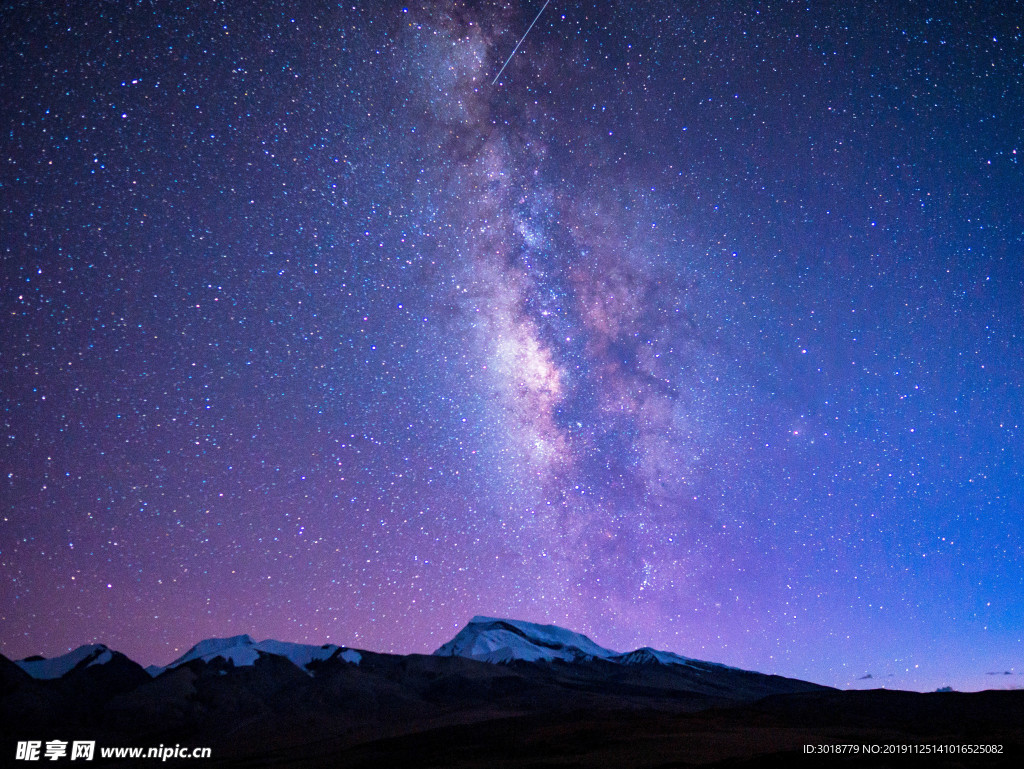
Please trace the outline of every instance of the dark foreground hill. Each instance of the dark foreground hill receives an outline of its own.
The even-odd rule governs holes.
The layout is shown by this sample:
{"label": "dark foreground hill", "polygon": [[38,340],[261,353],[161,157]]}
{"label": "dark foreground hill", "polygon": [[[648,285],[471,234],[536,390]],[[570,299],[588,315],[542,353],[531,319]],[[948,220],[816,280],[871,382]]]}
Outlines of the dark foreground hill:
{"label": "dark foreground hill", "polygon": [[[878,690],[870,691],[777,695],[753,704],[713,708],[694,713],[637,710],[569,713],[557,718],[539,714],[422,731],[405,736],[360,744],[330,757],[309,752],[302,766],[359,769],[380,766],[454,767],[460,769],[543,767],[643,767],[656,768],[715,767],[749,768],[758,767],[1020,767],[1024,756],[1024,692],[1001,692],[921,694]],[[284,766],[288,763],[239,763],[235,766]],[[806,753],[806,746],[829,753]],[[934,752],[950,748],[956,752]]]}

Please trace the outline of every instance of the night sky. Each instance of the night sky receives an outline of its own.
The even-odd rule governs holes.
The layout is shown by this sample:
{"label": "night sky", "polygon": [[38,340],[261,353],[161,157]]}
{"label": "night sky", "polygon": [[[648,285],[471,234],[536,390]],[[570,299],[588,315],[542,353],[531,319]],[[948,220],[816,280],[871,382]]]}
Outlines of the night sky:
{"label": "night sky", "polygon": [[2,250],[0,652],[14,659],[101,640],[144,664],[168,662],[201,638],[237,634],[405,653],[433,651],[477,613],[563,625],[619,651],[648,645],[699,658],[841,686],[1024,687],[1024,4],[1017,2],[551,2],[495,84],[493,79],[542,5],[540,0],[340,4],[88,1],[4,3],[0,16],[0,246]]}

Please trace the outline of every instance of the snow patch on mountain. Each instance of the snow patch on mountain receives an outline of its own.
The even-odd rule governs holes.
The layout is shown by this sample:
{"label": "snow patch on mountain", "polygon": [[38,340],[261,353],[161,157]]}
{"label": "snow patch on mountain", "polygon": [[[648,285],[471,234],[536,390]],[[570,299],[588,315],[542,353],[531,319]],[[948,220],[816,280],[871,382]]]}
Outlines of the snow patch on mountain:
{"label": "snow patch on mountain", "polygon": [[113,652],[108,648],[104,648],[102,652],[94,659],[88,662],[87,667],[90,667],[96,665],[102,665],[110,662],[113,658]]}
{"label": "snow patch on mountain", "polygon": [[634,651],[610,658],[612,661],[628,665],[639,665],[652,664],[693,666],[696,661],[670,652],[662,651],[647,647],[643,647]]}

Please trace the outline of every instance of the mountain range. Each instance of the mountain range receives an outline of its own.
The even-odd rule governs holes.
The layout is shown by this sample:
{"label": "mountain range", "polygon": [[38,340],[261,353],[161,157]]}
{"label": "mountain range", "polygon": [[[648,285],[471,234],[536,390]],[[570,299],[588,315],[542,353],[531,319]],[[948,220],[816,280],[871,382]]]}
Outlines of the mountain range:
{"label": "mountain range", "polygon": [[[575,663],[578,669],[599,670],[607,677],[632,676],[640,679],[652,676],[634,670],[626,674],[617,666],[665,668],[659,675],[672,682],[667,688],[743,699],[752,695],[818,689],[822,687],[797,680],[759,674],[644,647],[627,653],[617,652],[600,646],[584,635],[553,625],[543,625],[516,620],[476,616],[456,636],[433,653],[437,657],[459,657],[492,664],[538,663],[542,664]],[[223,638],[212,638],[201,641],[167,666],[149,666],[143,670],[153,678],[194,662],[201,662],[224,673],[231,669],[254,666],[261,658],[286,660],[310,677],[331,661],[359,665],[365,652],[329,644],[318,646],[269,639],[256,642],[248,634]],[[124,655],[101,644],[80,646],[67,654],[48,659],[36,655],[13,663],[36,680],[54,680],[117,660],[119,667],[139,666]]]}
{"label": "mountain range", "polygon": [[319,646],[237,636],[202,640],[168,666],[146,668],[103,644],[85,645],[59,657],[0,661],[0,751],[26,739],[67,739],[81,734],[102,744],[127,745],[186,744],[212,747],[214,758],[205,765],[256,766],[500,765],[524,766],[562,756],[550,766],[644,766],[712,764],[718,760],[765,761],[797,751],[805,739],[825,739],[850,719],[862,735],[935,727],[960,738],[996,728],[1000,739],[1014,747],[1024,744],[1024,692],[988,692],[975,695],[892,692],[842,692],[808,682],[744,670],[648,648],[622,653],[602,647],[584,635],[552,625],[478,616],[431,655],[390,655],[326,644]]}

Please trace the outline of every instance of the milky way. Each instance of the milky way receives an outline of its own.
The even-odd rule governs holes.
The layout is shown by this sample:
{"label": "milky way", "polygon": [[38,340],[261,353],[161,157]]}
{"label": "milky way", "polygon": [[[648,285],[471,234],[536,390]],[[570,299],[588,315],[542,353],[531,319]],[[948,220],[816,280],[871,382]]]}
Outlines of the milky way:
{"label": "milky way", "polygon": [[744,3],[551,3],[509,60],[542,3],[264,4],[261,10],[162,3],[76,3],[74,8],[6,7],[0,83],[7,148],[2,180],[4,472],[0,651],[11,657],[55,653],[98,639],[145,662],[167,662],[201,637],[240,634],[389,651],[431,651],[476,613],[562,624],[623,651],[640,645],[835,685],[994,686],[993,670],[1017,675],[1024,642],[1021,466],[1024,186],[1024,56],[1019,5],[911,7]]}

